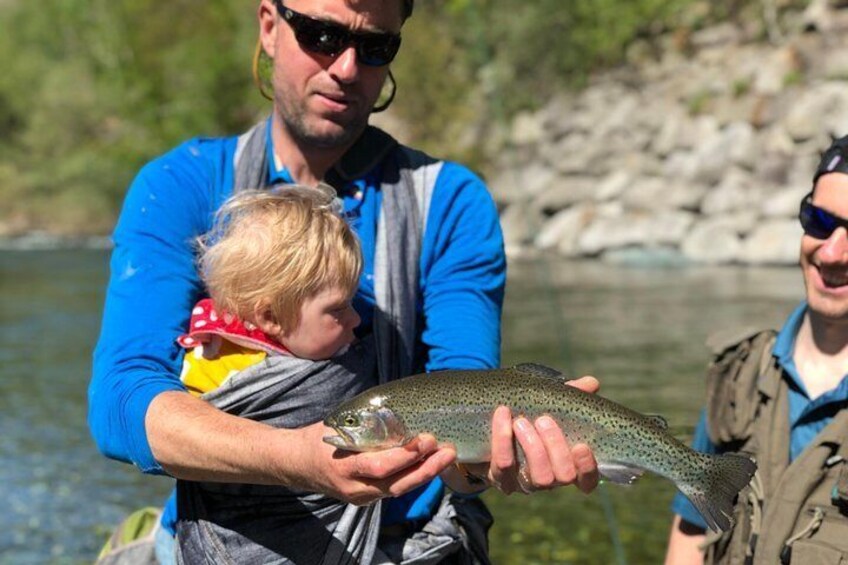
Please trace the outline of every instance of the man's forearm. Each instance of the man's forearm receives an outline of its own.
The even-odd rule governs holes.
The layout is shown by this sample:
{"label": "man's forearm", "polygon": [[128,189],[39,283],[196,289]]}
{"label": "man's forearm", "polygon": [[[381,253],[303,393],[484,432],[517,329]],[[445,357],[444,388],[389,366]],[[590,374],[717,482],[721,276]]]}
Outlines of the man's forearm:
{"label": "man's forearm", "polygon": [[302,462],[298,456],[302,442],[297,440],[298,431],[277,429],[265,424],[228,414],[187,393],[171,391],[160,394],[151,402],[145,418],[146,431],[153,455],[166,471],[175,478],[200,481],[287,485],[298,486],[303,476],[298,467]]}

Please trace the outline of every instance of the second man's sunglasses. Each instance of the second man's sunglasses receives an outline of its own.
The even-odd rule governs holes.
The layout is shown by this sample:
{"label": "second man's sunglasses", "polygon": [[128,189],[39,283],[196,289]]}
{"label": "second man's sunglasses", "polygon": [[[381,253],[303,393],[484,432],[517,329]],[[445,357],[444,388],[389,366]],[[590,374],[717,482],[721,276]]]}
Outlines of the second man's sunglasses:
{"label": "second man's sunglasses", "polygon": [[283,0],[274,0],[278,12],[293,30],[296,40],[306,51],[334,57],[354,45],[358,61],[366,66],[386,66],[395,58],[401,43],[401,34],[370,32],[355,32],[339,24],[321,20],[299,13],[283,5]]}
{"label": "second man's sunglasses", "polygon": [[848,231],[848,221],[812,204],[812,192],[802,200],[799,215],[799,219],[803,229],[806,234],[817,239],[827,239],[839,227],[844,227]]}

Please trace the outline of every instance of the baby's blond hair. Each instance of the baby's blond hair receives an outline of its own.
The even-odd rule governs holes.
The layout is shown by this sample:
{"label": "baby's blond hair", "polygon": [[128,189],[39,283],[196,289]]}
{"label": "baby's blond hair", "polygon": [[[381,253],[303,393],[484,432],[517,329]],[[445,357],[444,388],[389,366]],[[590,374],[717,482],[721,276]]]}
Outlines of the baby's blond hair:
{"label": "baby's blond hair", "polygon": [[304,301],[327,289],[339,288],[352,297],[357,288],[362,267],[361,250],[356,237],[346,222],[334,208],[334,195],[329,187],[312,188],[298,185],[289,185],[277,190],[249,190],[240,192],[228,200],[217,214],[214,228],[199,240],[201,277],[218,309],[252,322],[257,308],[270,310],[284,331],[292,331],[299,321],[300,308]]}

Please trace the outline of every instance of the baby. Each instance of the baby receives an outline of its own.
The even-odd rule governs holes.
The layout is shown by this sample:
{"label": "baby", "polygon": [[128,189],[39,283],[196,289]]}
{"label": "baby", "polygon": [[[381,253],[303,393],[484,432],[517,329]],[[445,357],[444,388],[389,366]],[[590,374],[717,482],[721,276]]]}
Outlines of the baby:
{"label": "baby", "polygon": [[[376,332],[365,332],[355,345],[353,331],[361,320],[350,304],[359,284],[363,261],[356,237],[334,208],[335,200],[333,192],[290,185],[279,191],[243,191],[225,203],[211,232],[200,240],[199,271],[211,297],[196,304],[188,332],[177,339],[186,350],[181,378],[188,390],[223,411],[279,428],[294,429],[320,422],[333,407],[378,383]],[[358,505],[280,485],[260,485],[180,480],[167,510],[176,516],[176,549],[183,563],[229,563],[251,556],[250,562],[358,563],[376,551],[384,562],[399,562],[422,547],[446,543],[445,531],[458,531],[451,516],[437,513],[432,527],[410,532],[384,518],[382,504]],[[440,489],[441,482],[423,487]]]}
{"label": "baby", "polygon": [[186,350],[181,379],[190,392],[199,396],[217,388],[233,375],[272,356],[283,355],[312,360],[328,359],[344,352],[355,339],[353,331],[361,321],[350,303],[357,287],[362,266],[361,252],[355,235],[334,208],[334,196],[327,190],[288,185],[283,191],[243,191],[228,200],[218,214],[214,229],[200,240],[200,273],[211,297],[197,303],[192,313],[189,331],[177,340]]}

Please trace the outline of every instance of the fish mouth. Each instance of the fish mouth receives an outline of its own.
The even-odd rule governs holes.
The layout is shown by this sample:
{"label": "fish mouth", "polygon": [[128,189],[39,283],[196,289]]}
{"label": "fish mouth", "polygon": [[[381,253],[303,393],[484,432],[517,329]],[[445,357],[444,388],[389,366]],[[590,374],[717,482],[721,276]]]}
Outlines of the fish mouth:
{"label": "fish mouth", "polygon": [[337,435],[333,435],[325,436],[322,438],[324,442],[339,449],[349,449],[356,444],[352,435],[341,429],[333,426],[333,429]]}

